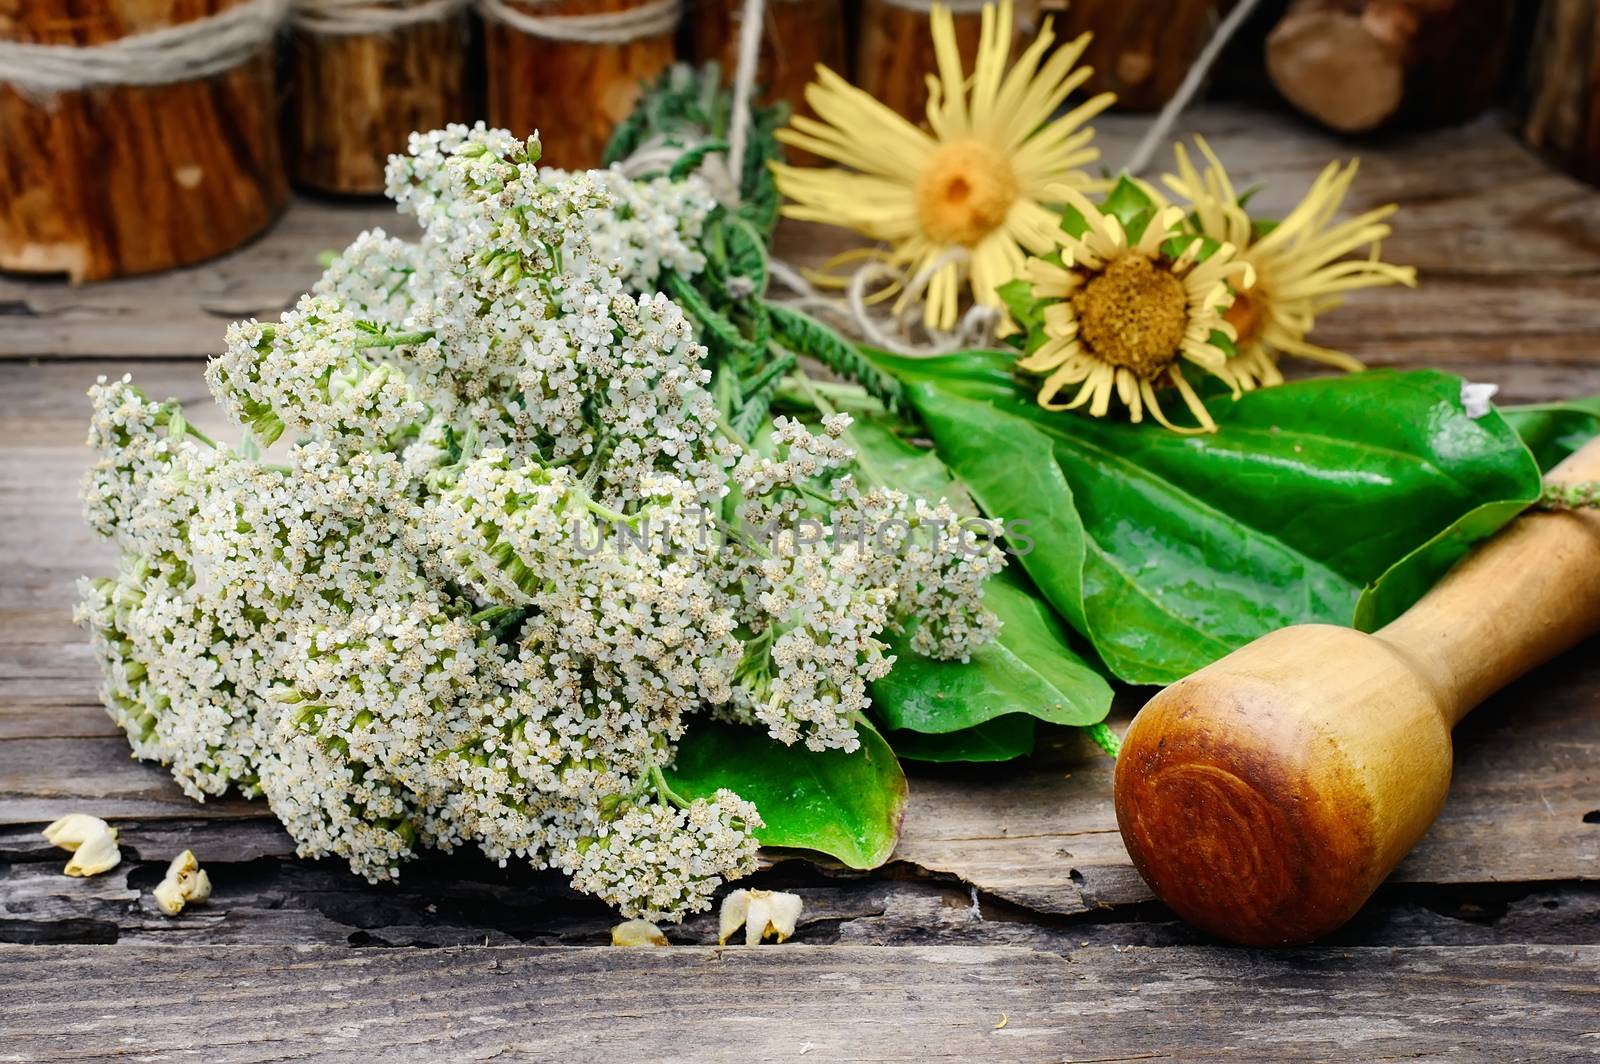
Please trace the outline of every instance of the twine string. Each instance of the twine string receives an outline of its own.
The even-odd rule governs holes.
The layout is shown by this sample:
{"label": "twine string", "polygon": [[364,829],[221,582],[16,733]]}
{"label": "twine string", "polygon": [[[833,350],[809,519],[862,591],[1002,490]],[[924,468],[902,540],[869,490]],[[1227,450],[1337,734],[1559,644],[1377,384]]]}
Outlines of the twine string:
{"label": "twine string", "polygon": [[672,33],[678,24],[682,8],[682,0],[653,0],[625,10],[587,14],[537,15],[522,8],[548,5],[555,0],[520,0],[522,7],[514,6],[506,0],[477,0],[478,10],[485,20],[506,25],[528,35],[559,42],[591,44],[626,44],[640,39]]}
{"label": "twine string", "polygon": [[1181,113],[1197,94],[1207,74],[1227,43],[1257,7],[1259,0],[1240,0],[1217,27],[1210,39],[1191,65],[1177,91],[1157,115],[1122,168],[1130,175],[1137,176],[1148,168],[1161,144],[1166,140]]}
{"label": "twine string", "polygon": [[471,0],[341,0],[293,0],[291,23],[298,29],[324,36],[383,34],[426,23],[441,21],[453,17],[466,7]]}
{"label": "twine string", "polygon": [[118,85],[159,85],[205,78],[239,66],[265,48],[284,21],[289,0],[249,0],[221,12],[175,25],[96,44],[46,44],[0,41],[0,82],[38,96]]}

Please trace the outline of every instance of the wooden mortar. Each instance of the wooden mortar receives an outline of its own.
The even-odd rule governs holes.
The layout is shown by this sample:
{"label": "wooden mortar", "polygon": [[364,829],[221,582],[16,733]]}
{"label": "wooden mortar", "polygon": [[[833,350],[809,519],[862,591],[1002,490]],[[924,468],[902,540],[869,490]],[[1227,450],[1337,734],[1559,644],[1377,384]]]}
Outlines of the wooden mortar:
{"label": "wooden mortar", "polygon": [[350,194],[381,194],[388,155],[406,152],[410,132],[431,130],[470,119],[465,92],[466,25],[460,11],[439,18],[404,25],[382,33],[327,33],[306,22],[297,22],[292,35],[290,106],[285,116],[291,175],[297,184],[321,191]]}
{"label": "wooden mortar", "polygon": [[[75,283],[148,272],[201,261],[239,246],[267,226],[287,200],[287,186],[279,150],[270,47],[241,65],[211,77],[168,84],[116,86],[63,92],[39,98],[0,83],[0,269],[37,273],[66,273]],[[94,45],[196,19],[234,7],[242,0],[0,0],[0,39],[46,45]]]}
{"label": "wooden mortar", "polygon": [[[489,18],[485,24],[488,123],[523,137],[539,131],[545,164],[571,169],[599,166],[612,130],[634,108],[645,82],[652,81],[675,60],[673,33],[657,34],[620,43],[593,44],[540,38]],[[618,12],[642,6],[645,0],[563,0],[527,5],[511,0],[512,7],[538,17]]]}
{"label": "wooden mortar", "polygon": [[[1600,630],[1600,510],[1562,513],[1529,512],[1477,549],[1406,613],[1373,635],[1329,625],[1294,626],[1267,635],[1160,692],[1135,716],[1114,772],[1118,826],[1136,867],[1155,893],[1185,920],[1218,937],[1249,945],[1287,945],[1313,940],[1344,925],[1427,830],[1444,804],[1452,768],[1451,728],[1477,704],[1510,681]],[[1552,481],[1600,480],[1600,439],[1559,465]]]}

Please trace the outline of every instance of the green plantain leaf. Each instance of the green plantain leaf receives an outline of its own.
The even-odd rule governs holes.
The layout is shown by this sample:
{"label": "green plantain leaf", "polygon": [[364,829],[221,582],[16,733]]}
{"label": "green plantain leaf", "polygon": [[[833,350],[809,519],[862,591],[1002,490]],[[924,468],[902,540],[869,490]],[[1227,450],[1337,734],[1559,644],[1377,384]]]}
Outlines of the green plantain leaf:
{"label": "green plantain leaf", "polygon": [[1009,378],[1010,357],[1000,353],[964,353],[914,361],[873,355],[910,385],[908,393],[947,462],[991,517],[1028,520],[1034,549],[1020,560],[1042,593],[1094,646],[1113,673],[1132,683],[1170,683],[1275,627],[1304,622],[1381,624],[1416,598],[1475,542],[1498,528],[1538,495],[1538,470],[1510,427],[1496,414],[1473,420],[1460,407],[1460,379],[1432,371],[1378,372],[1301,382],[1207,403],[1221,430],[1210,436],[1183,436],[1154,427],[1042,410]]}
{"label": "green plantain leaf", "polygon": [[1090,725],[1105,718],[1113,696],[1109,684],[1074,653],[1062,628],[1047,605],[1013,578],[1001,575],[985,586],[985,604],[1000,617],[1003,626],[996,640],[975,650],[968,662],[934,660],[912,652],[904,635],[893,637],[891,647],[898,659],[888,676],[871,684],[874,711],[887,729],[938,734],[956,732],[1019,714],[1064,725]]}
{"label": "green plantain leaf", "polygon": [[978,511],[970,496],[933,451],[910,444],[879,423],[867,420],[856,420],[846,431],[846,440],[855,452],[859,476],[867,485],[888,487],[934,502],[945,500],[962,516],[978,516]]}
{"label": "green plantain leaf", "polygon": [[785,746],[770,738],[762,728],[718,722],[702,717],[693,721],[679,745],[675,766],[665,774],[672,788],[686,798],[708,797],[725,787],[755,805],[766,824],[756,835],[763,845],[810,849],[833,856],[851,868],[866,869],[882,865],[894,850],[907,797],[906,779],[893,753],[881,735],[870,726],[860,725],[861,748],[850,754],[835,750],[814,752],[801,745]]}
{"label": "green plantain leaf", "polygon": [[[1002,717],[1023,715],[1062,724],[1087,725],[1105,718],[1112,694],[1106,681],[1077,655],[1048,604],[1017,578],[1006,572],[986,584],[985,604],[998,615],[1002,626],[996,641],[975,650],[967,662],[933,660],[910,650],[908,633],[890,638],[897,662],[889,675],[871,686],[874,712],[887,728],[901,730],[891,744],[899,752],[906,732],[947,733],[972,729]],[[870,483],[894,488],[931,500],[945,499],[961,514],[977,514],[970,496],[934,453],[901,440],[881,425],[866,421],[853,423],[846,435],[856,452],[861,476]],[[989,759],[1000,759],[1000,749],[1020,747],[1021,727],[1014,722],[1008,730],[990,729],[1010,737],[1008,743],[983,743]]]}
{"label": "green plantain leaf", "polygon": [[1535,456],[1542,470],[1548,471],[1591,439],[1600,434],[1600,395],[1561,402],[1497,408],[1505,419],[1516,431]]}
{"label": "green plantain leaf", "polygon": [[1008,714],[960,731],[938,734],[928,734],[911,731],[890,732],[887,739],[902,759],[939,763],[958,762],[988,762],[1003,761],[1032,754],[1035,744],[1035,718],[1025,714]]}

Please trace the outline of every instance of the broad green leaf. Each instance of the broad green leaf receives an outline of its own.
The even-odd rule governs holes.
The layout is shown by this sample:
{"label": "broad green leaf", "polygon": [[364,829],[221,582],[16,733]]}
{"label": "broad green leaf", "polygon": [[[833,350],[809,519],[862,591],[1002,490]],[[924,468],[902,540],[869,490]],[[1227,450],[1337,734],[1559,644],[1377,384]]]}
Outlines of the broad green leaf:
{"label": "broad green leaf", "polygon": [[898,659],[888,676],[872,684],[873,710],[888,730],[939,734],[961,731],[1001,718],[1020,714],[1063,725],[1090,725],[1106,717],[1113,694],[1108,683],[1072,650],[1064,630],[1046,604],[1014,580],[1002,575],[985,586],[985,604],[998,615],[1003,625],[996,640],[975,650],[967,662],[933,660],[910,650],[907,636],[895,636],[890,644]]}
{"label": "broad green leaf", "polygon": [[1541,469],[1548,471],[1600,433],[1600,395],[1562,402],[1506,407],[1499,408],[1501,414],[1515,430],[1532,452]]}
{"label": "broad green leaf", "polygon": [[855,452],[860,477],[869,485],[887,487],[934,502],[944,499],[962,516],[977,516],[977,509],[970,496],[933,451],[915,446],[901,439],[886,427],[874,421],[856,420],[846,432],[846,440]]}
{"label": "broad green leaf", "polygon": [[[1002,621],[996,641],[976,649],[967,662],[934,660],[911,651],[907,634],[890,636],[896,663],[888,676],[872,685],[873,710],[887,728],[930,733],[946,733],[969,728],[1005,715],[1023,714],[1060,724],[1087,725],[1103,719],[1109,708],[1112,693],[1106,681],[1075,652],[1049,606],[1036,593],[1006,573],[987,583],[984,602]],[[935,454],[905,442],[878,424],[858,421],[847,431],[866,481],[891,487],[932,500],[945,499],[961,514],[976,514],[971,498]]]}
{"label": "broad green leaf", "polygon": [[938,734],[928,734],[912,731],[889,732],[886,738],[899,756],[903,759],[927,762],[997,762],[1025,756],[1033,752],[1035,744],[1035,719],[1025,714],[1008,714],[960,731]]}
{"label": "broad green leaf", "polygon": [[686,798],[708,797],[725,787],[755,805],[766,825],[756,834],[763,845],[809,849],[827,854],[856,869],[875,868],[886,861],[895,847],[907,797],[906,779],[892,751],[879,733],[867,725],[860,728],[861,748],[849,754],[836,750],[814,752],[801,745],[786,746],[772,739],[761,728],[696,718],[679,744],[675,766],[665,774],[672,788]]}
{"label": "broad green leaf", "polygon": [[1472,543],[1493,532],[1538,494],[1538,470],[1509,427],[1498,415],[1469,419],[1459,404],[1460,379],[1436,372],[1375,372],[1292,384],[1207,403],[1221,428],[1214,436],[1183,436],[1149,426],[1042,410],[1010,380],[1007,355],[966,352],[937,360],[879,359],[913,384],[907,391],[946,460],[990,516],[1028,520],[1036,548],[1020,560],[1043,594],[1091,642],[1115,675],[1134,683],[1170,683],[1271,629],[1305,621],[1382,623],[1432,584]]}

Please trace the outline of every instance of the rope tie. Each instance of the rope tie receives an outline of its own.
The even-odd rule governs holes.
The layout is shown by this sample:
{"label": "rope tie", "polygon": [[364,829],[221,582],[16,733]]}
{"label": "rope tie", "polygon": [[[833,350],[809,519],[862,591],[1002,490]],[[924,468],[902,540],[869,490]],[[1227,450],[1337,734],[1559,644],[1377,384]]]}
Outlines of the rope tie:
{"label": "rope tie", "polygon": [[[477,0],[478,9],[485,20],[506,25],[530,36],[559,42],[593,44],[625,44],[642,39],[672,33],[678,24],[682,8],[682,0],[655,0],[621,11],[586,14],[536,15],[502,0]],[[535,7],[547,5],[555,0],[521,0],[522,6]]]}
{"label": "rope tie", "polygon": [[468,0],[328,0],[294,0],[291,16],[293,26],[307,32],[323,35],[364,35],[389,33],[420,24],[446,20],[454,16],[467,6]]}
{"label": "rope tie", "polygon": [[250,59],[269,43],[286,16],[288,0],[249,0],[221,12],[176,25],[97,44],[46,44],[0,41],[0,81],[37,96],[119,85],[158,85],[202,79],[232,69]]}

